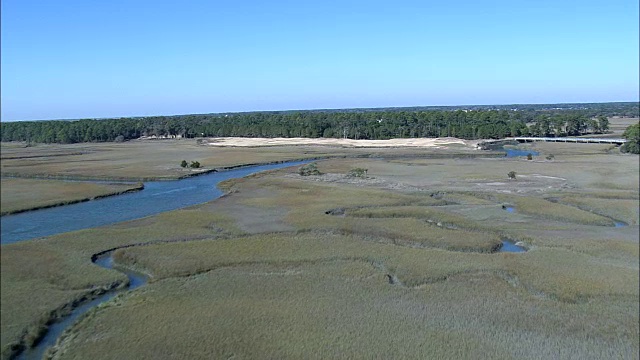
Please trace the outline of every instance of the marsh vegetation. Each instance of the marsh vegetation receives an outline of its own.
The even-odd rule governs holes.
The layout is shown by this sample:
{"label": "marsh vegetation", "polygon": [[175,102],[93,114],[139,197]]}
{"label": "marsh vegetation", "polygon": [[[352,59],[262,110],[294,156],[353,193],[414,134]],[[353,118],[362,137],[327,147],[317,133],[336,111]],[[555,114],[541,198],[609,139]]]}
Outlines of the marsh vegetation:
{"label": "marsh vegetation", "polygon": [[101,183],[89,182],[32,179],[16,178],[1,178],[0,183],[0,215],[12,214],[32,210],[58,206],[85,201],[93,199],[117,195],[143,189],[143,183],[121,183],[105,182]]}
{"label": "marsh vegetation", "polygon": [[[607,146],[586,144],[535,144],[528,148],[542,154],[533,158],[466,158],[467,150],[403,149],[376,150],[300,147],[262,150],[194,148],[164,159],[152,155],[144,165],[136,165],[133,177],[160,176],[162,165],[171,176],[181,175],[180,160],[198,158],[205,168],[241,163],[332,156],[315,162],[318,173],[301,176],[297,167],[262,173],[221,183],[226,195],[214,201],[137,220],[2,246],[2,345],[4,358],[36,342],[47,322],[65,312],[76,302],[106,290],[126,286],[124,274],[93,265],[91,256],[112,248],[117,264],[150,275],[149,284],[118,296],[87,313],[61,337],[49,354],[54,358],[156,358],[168,355],[186,358],[371,358],[578,358],[582,359],[633,358],[639,350],[638,185],[638,156],[610,152]],[[78,175],[116,177],[129,151],[142,145],[124,143],[125,148],[111,151],[107,162],[95,161]],[[72,168],[43,161],[20,168],[3,160],[3,167],[31,175],[44,171],[64,173]],[[510,253],[498,251],[505,240],[525,246],[528,252]],[[169,150],[155,149],[157,143],[146,143],[156,152],[184,149],[182,143],[169,142]],[[104,157],[101,145],[89,157]],[[504,177],[511,171],[518,174],[515,182]],[[506,203],[517,210],[511,213],[502,209]],[[622,221],[630,226],[614,227],[614,221]],[[360,157],[376,153],[386,157]],[[543,159],[552,152],[554,161]]]}

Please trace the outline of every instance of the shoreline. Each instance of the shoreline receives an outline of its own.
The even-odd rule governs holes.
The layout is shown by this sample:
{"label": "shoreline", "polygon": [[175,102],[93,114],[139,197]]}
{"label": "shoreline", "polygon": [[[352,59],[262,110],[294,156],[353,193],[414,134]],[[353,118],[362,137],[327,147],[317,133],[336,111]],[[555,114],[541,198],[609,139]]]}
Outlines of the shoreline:
{"label": "shoreline", "polygon": [[39,324],[33,324],[24,330],[23,335],[18,342],[10,343],[5,349],[6,355],[3,350],[2,356],[11,359],[18,358],[26,352],[36,347],[47,334],[51,325],[69,316],[75,309],[108,293],[120,290],[128,285],[128,281],[116,281],[101,286],[97,286],[79,295],[72,300],[59,306],[55,309],[50,311],[48,316],[41,318]]}
{"label": "shoreline", "polygon": [[203,168],[199,171],[174,177],[166,177],[162,178],[156,177],[99,177],[78,175],[74,176],[47,174],[40,174],[26,175],[14,173],[9,173],[1,174],[3,178],[31,179],[52,180],[80,181],[95,182],[101,182],[106,181],[126,183],[137,182],[153,182],[176,181],[192,177],[204,175],[215,172],[221,172],[247,167],[280,164],[288,162],[307,161],[312,161],[344,156],[324,156],[320,157],[296,158],[285,160],[281,160],[266,162],[250,163],[246,163],[213,168],[209,169]]}
{"label": "shoreline", "polygon": [[[188,174],[173,178],[150,178],[98,177],[72,176],[44,174],[27,175],[11,174],[4,174],[1,176],[5,178],[28,179],[55,180],[77,181],[96,182],[107,181],[127,183],[129,182],[138,181],[139,185],[126,190],[104,194],[89,198],[77,199],[22,209],[0,212],[0,217],[51,208],[75,204],[144,190],[144,182],[178,181],[184,179],[208,174],[216,172],[221,172],[256,166],[280,164],[288,162],[303,161],[314,161],[339,158],[383,158],[374,154],[361,154],[350,156],[340,155],[290,159],[291,160],[280,160],[268,162],[250,163],[233,165],[208,169]],[[429,159],[462,158],[478,158],[482,157],[495,158],[502,158],[504,153],[491,150],[484,150],[480,153],[462,153],[401,155],[388,157],[384,158],[411,158],[420,157]]]}
{"label": "shoreline", "polygon": [[0,212],[0,217],[9,215],[13,215],[28,212],[57,207],[75,204],[110,197],[144,190],[144,183],[140,183],[134,187],[125,190],[104,194],[89,198],[76,199],[72,200],[43,205],[27,208],[9,211]]}

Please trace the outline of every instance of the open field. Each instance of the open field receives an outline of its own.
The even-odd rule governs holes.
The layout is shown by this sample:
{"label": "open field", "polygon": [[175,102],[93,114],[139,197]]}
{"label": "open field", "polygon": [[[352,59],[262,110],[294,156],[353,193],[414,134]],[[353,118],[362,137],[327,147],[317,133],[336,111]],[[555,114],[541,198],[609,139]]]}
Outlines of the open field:
{"label": "open field", "polygon": [[[560,358],[591,359],[636,357],[639,349],[638,156],[616,153],[599,144],[532,144],[542,154],[531,161],[519,158],[433,158],[434,149],[410,158],[406,149],[374,150],[310,147],[307,152],[354,156],[373,151],[390,158],[337,158],[317,162],[322,175],[301,177],[295,169],[283,169],[224,183],[228,195],[209,203],[129,222],[2,246],[1,343],[5,359],[18,344],[30,346],[46,322],[75,300],[126,282],[124,275],[91,264],[91,255],[108,249],[140,244],[115,251],[116,262],[152,275],[150,283],[95,308],[67,332],[52,354],[56,358],[222,358],[458,358],[525,359]],[[193,143],[194,151],[210,152],[212,168],[225,162],[212,154],[238,160],[293,158],[303,146],[256,149],[199,147]],[[162,159],[153,154],[160,141],[126,145],[150,156],[149,162],[135,160],[137,174],[157,175]],[[99,160],[108,153],[106,143],[82,174],[112,176],[125,155]],[[518,254],[493,252],[503,238],[522,242],[530,251]],[[345,175],[354,167],[368,168],[367,177],[356,178]],[[65,173],[73,167],[56,163],[49,168]],[[182,152],[175,163],[165,152],[164,166],[178,166]],[[516,181],[507,179],[508,171],[517,171]],[[515,213],[504,211],[502,205],[514,205]],[[631,226],[613,227],[614,219]],[[543,160],[548,152],[556,155],[553,161]]]}
{"label": "open field", "polygon": [[104,183],[78,182],[72,182],[53,180],[46,180],[15,178],[2,178],[0,181],[0,207],[2,215],[35,209],[67,204],[91,199],[119,194],[141,188],[142,184]]}
{"label": "open field", "polygon": [[614,118],[609,118],[610,122],[610,130],[612,134],[617,135],[622,135],[628,126],[636,124],[640,121],[640,118],[636,117],[634,118],[630,118],[612,117]]}

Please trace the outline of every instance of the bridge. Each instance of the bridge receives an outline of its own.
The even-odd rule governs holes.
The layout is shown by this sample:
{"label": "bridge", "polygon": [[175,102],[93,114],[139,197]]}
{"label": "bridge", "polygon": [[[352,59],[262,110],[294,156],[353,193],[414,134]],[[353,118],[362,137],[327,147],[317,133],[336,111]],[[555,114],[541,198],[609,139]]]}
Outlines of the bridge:
{"label": "bridge", "polygon": [[593,143],[610,144],[621,145],[627,142],[627,139],[615,138],[586,138],[564,137],[515,137],[504,139],[507,140],[514,140],[522,143],[527,142],[536,142],[540,141],[547,142],[554,142],[577,143]]}

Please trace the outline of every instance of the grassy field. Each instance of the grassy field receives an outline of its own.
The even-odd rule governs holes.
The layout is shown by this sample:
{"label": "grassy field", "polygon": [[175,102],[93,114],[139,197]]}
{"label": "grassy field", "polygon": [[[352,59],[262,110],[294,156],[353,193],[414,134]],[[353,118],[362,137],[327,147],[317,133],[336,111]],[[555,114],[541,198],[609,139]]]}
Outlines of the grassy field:
{"label": "grassy field", "polygon": [[124,192],[136,190],[141,188],[141,184],[97,183],[85,182],[72,182],[52,180],[25,179],[19,178],[1,178],[0,183],[0,214],[2,215],[35,209],[67,204],[95,198],[119,194]]}
{"label": "grassy field", "polygon": [[[278,266],[263,264],[223,267],[199,275],[160,281],[113,301],[91,313],[67,335],[55,358],[101,358],[108,353],[109,357],[149,359],[178,357],[193,358],[278,358],[286,359],[315,358],[461,359],[468,358],[504,359],[523,358],[573,358],[578,359],[633,358],[637,343],[627,330],[635,325],[621,314],[635,311],[633,301],[615,298],[599,299],[588,304],[547,303],[536,299],[491,273],[471,273],[452,276],[445,281],[430,283],[416,290],[389,285],[382,273],[365,263],[357,261],[331,260],[324,262]],[[593,324],[593,314],[608,308],[616,308],[603,323],[583,328],[581,324]]]}
{"label": "grassy field", "polygon": [[633,118],[625,118],[615,117],[610,119],[610,132],[614,135],[622,136],[627,127],[636,124],[640,121],[640,118],[637,117]]}
{"label": "grassy field", "polygon": [[[554,358],[596,359],[637,357],[639,345],[638,156],[615,153],[600,145],[534,144],[536,151],[555,154],[555,160],[507,158],[456,158],[410,157],[400,149],[389,149],[391,158],[340,158],[317,162],[323,175],[300,177],[294,167],[225,182],[224,187],[230,194],[215,201],[138,220],[3,246],[1,254],[1,343],[5,359],[18,344],[29,346],[42,330],[44,324],[75,300],[126,282],[124,275],[91,264],[91,255],[104,250],[138,244],[115,251],[116,262],[151,274],[150,283],[92,310],[66,333],[51,355],[55,358],[444,358],[531,359]],[[232,148],[226,156],[249,162],[247,150],[264,160],[296,155],[294,149],[251,150]],[[104,162],[97,160],[82,174],[111,176],[124,157],[119,156]],[[530,251],[520,254],[493,252],[504,238],[523,242]],[[155,162],[163,163],[159,157],[140,168],[135,176],[158,174]],[[345,175],[354,167],[368,168],[367,178],[352,178]],[[506,204],[514,205],[517,212],[509,213],[501,207]],[[631,224],[617,229],[611,219]],[[508,171],[517,171],[517,180],[508,180]],[[179,165],[165,159],[165,166]]]}

